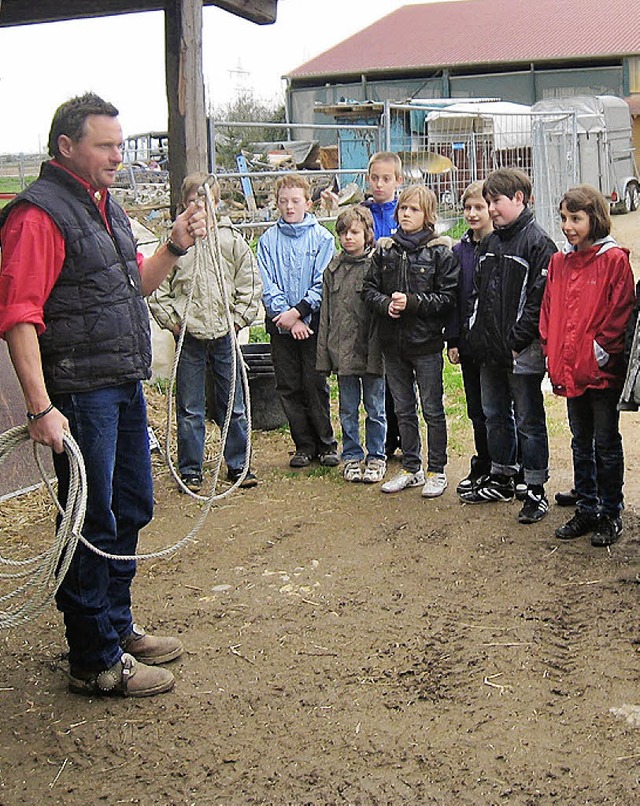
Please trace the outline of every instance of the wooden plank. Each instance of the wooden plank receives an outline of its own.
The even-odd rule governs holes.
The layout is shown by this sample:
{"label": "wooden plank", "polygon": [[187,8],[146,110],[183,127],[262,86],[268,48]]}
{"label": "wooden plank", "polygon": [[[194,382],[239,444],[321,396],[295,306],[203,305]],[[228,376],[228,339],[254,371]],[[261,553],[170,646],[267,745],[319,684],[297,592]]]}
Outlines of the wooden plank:
{"label": "wooden plank", "polygon": [[[103,0],[99,4],[93,0],[0,0],[0,27],[114,15],[138,12],[165,10],[175,4],[176,0]],[[216,6],[257,24],[269,24],[275,22],[277,11],[277,0],[203,0],[206,6]]]}
{"label": "wooden plank", "polygon": [[207,149],[205,99],[202,65],[202,0],[179,0],[165,11],[165,32],[169,134],[170,149],[169,162],[171,193],[171,211],[174,215],[179,202],[180,186],[185,176],[191,172],[207,172]]}

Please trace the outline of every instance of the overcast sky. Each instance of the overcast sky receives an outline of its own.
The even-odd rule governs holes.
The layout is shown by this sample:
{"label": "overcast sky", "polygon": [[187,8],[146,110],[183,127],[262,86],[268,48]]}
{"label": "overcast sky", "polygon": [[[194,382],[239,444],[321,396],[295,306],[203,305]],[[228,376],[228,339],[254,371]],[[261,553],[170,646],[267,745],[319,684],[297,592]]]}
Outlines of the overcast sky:
{"label": "overcast sky", "polygon": [[[150,12],[139,14],[0,29],[0,153],[45,150],[51,115],[62,101],[91,89],[120,108],[120,118],[125,134],[166,129],[167,117],[164,64],[164,13]],[[204,8],[204,72],[208,97],[217,105],[229,100],[238,87],[253,87],[257,95],[271,100],[283,92],[280,76],[402,6],[416,3],[412,0],[278,0],[278,20],[271,26],[258,26],[212,6]]]}

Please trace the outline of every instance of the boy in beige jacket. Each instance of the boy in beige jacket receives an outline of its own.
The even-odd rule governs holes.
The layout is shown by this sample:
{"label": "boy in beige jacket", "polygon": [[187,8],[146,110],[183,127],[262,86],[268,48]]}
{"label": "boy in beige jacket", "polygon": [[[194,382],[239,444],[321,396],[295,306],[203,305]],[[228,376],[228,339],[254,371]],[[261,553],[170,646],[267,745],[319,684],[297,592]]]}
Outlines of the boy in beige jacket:
{"label": "boy in beige jacket", "polygon": [[[208,364],[212,373],[214,393],[213,406],[214,420],[220,428],[224,422],[230,392],[233,344],[221,289],[210,262],[201,263],[197,275],[194,251],[179,259],[167,278],[149,299],[149,307],[158,325],[172,332],[177,339],[182,327],[191,284],[195,284],[186,322],[186,332],[178,365],[176,387],[176,410],[178,433],[178,466],[183,482],[192,492],[198,492],[202,484],[202,470],[205,436],[205,378]],[[253,253],[240,232],[233,227],[228,217],[218,219],[218,230],[227,295],[236,333],[253,322],[258,312],[262,290],[260,276]],[[237,371],[235,400],[224,450],[228,480],[234,482],[241,476],[245,463],[248,427],[242,384]],[[186,205],[196,197],[198,188],[207,180],[207,174],[191,174],[185,178],[182,187],[182,201]],[[252,487],[258,483],[255,475],[249,471],[241,486]],[[219,185],[215,183],[211,191],[217,205],[220,197]]]}

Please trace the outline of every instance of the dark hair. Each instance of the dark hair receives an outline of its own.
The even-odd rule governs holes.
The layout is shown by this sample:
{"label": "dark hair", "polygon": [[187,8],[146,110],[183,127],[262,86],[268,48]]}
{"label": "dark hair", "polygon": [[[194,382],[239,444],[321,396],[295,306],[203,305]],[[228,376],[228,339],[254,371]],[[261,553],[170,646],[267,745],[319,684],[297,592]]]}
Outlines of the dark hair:
{"label": "dark hair", "polygon": [[58,140],[61,135],[65,135],[75,142],[79,142],[84,134],[85,120],[92,115],[105,115],[111,117],[117,117],[119,113],[117,108],[93,93],[86,93],[83,95],[72,98],[60,105],[54,114],[49,134],[48,145],[49,154],[55,158],[60,156]]}
{"label": "dark hair", "polygon": [[357,205],[343,210],[337,217],[335,226],[336,232],[339,236],[343,233],[349,230],[352,225],[359,224],[363,227],[365,235],[365,245],[372,245],[374,238],[374,223],[371,211],[366,207]]}
{"label": "dark hair", "polygon": [[484,182],[482,190],[482,194],[485,200],[489,197],[505,196],[511,199],[515,197],[516,192],[520,191],[523,195],[523,203],[527,205],[531,197],[532,189],[531,179],[522,171],[518,169],[499,169],[490,173]]}
{"label": "dark hair", "polygon": [[572,188],[565,192],[560,202],[558,209],[564,204],[567,210],[572,213],[583,211],[589,216],[590,226],[588,238],[595,241],[608,236],[611,230],[611,222],[608,203],[602,194],[594,186],[584,184]]}

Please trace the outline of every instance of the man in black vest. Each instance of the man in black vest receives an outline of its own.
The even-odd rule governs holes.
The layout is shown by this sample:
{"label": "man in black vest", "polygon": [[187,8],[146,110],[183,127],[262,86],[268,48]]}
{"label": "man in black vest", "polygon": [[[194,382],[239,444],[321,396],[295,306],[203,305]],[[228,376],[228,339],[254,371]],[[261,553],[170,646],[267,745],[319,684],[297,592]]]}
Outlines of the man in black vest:
{"label": "man in black vest", "polygon": [[[140,382],[149,377],[151,357],[149,319],[144,297],[157,287],[181,255],[206,231],[205,212],[193,204],[175,221],[170,240],[148,259],[138,254],[127,216],[108,193],[122,159],[122,133],[116,108],[90,92],[63,103],[54,114],[48,148],[53,159],[43,164],[40,177],[0,213],[2,260],[0,267],[0,333],[6,340],[25,398],[30,436],[34,441],[53,448],[60,500],[64,506],[69,486],[68,464],[63,453],[63,433],[69,430],[81,448],[87,471],[88,501],[83,535],[106,554],[135,555],[139,530],[152,519],[153,497],[145,403]],[[79,544],[55,601],[64,616],[70,663],[69,690],[86,694],[113,692],[141,698],[170,690],[175,682],[171,672],[158,666],[180,656],[183,647],[177,638],[150,636],[132,622],[130,590],[136,567],[133,560],[107,560]]]}

